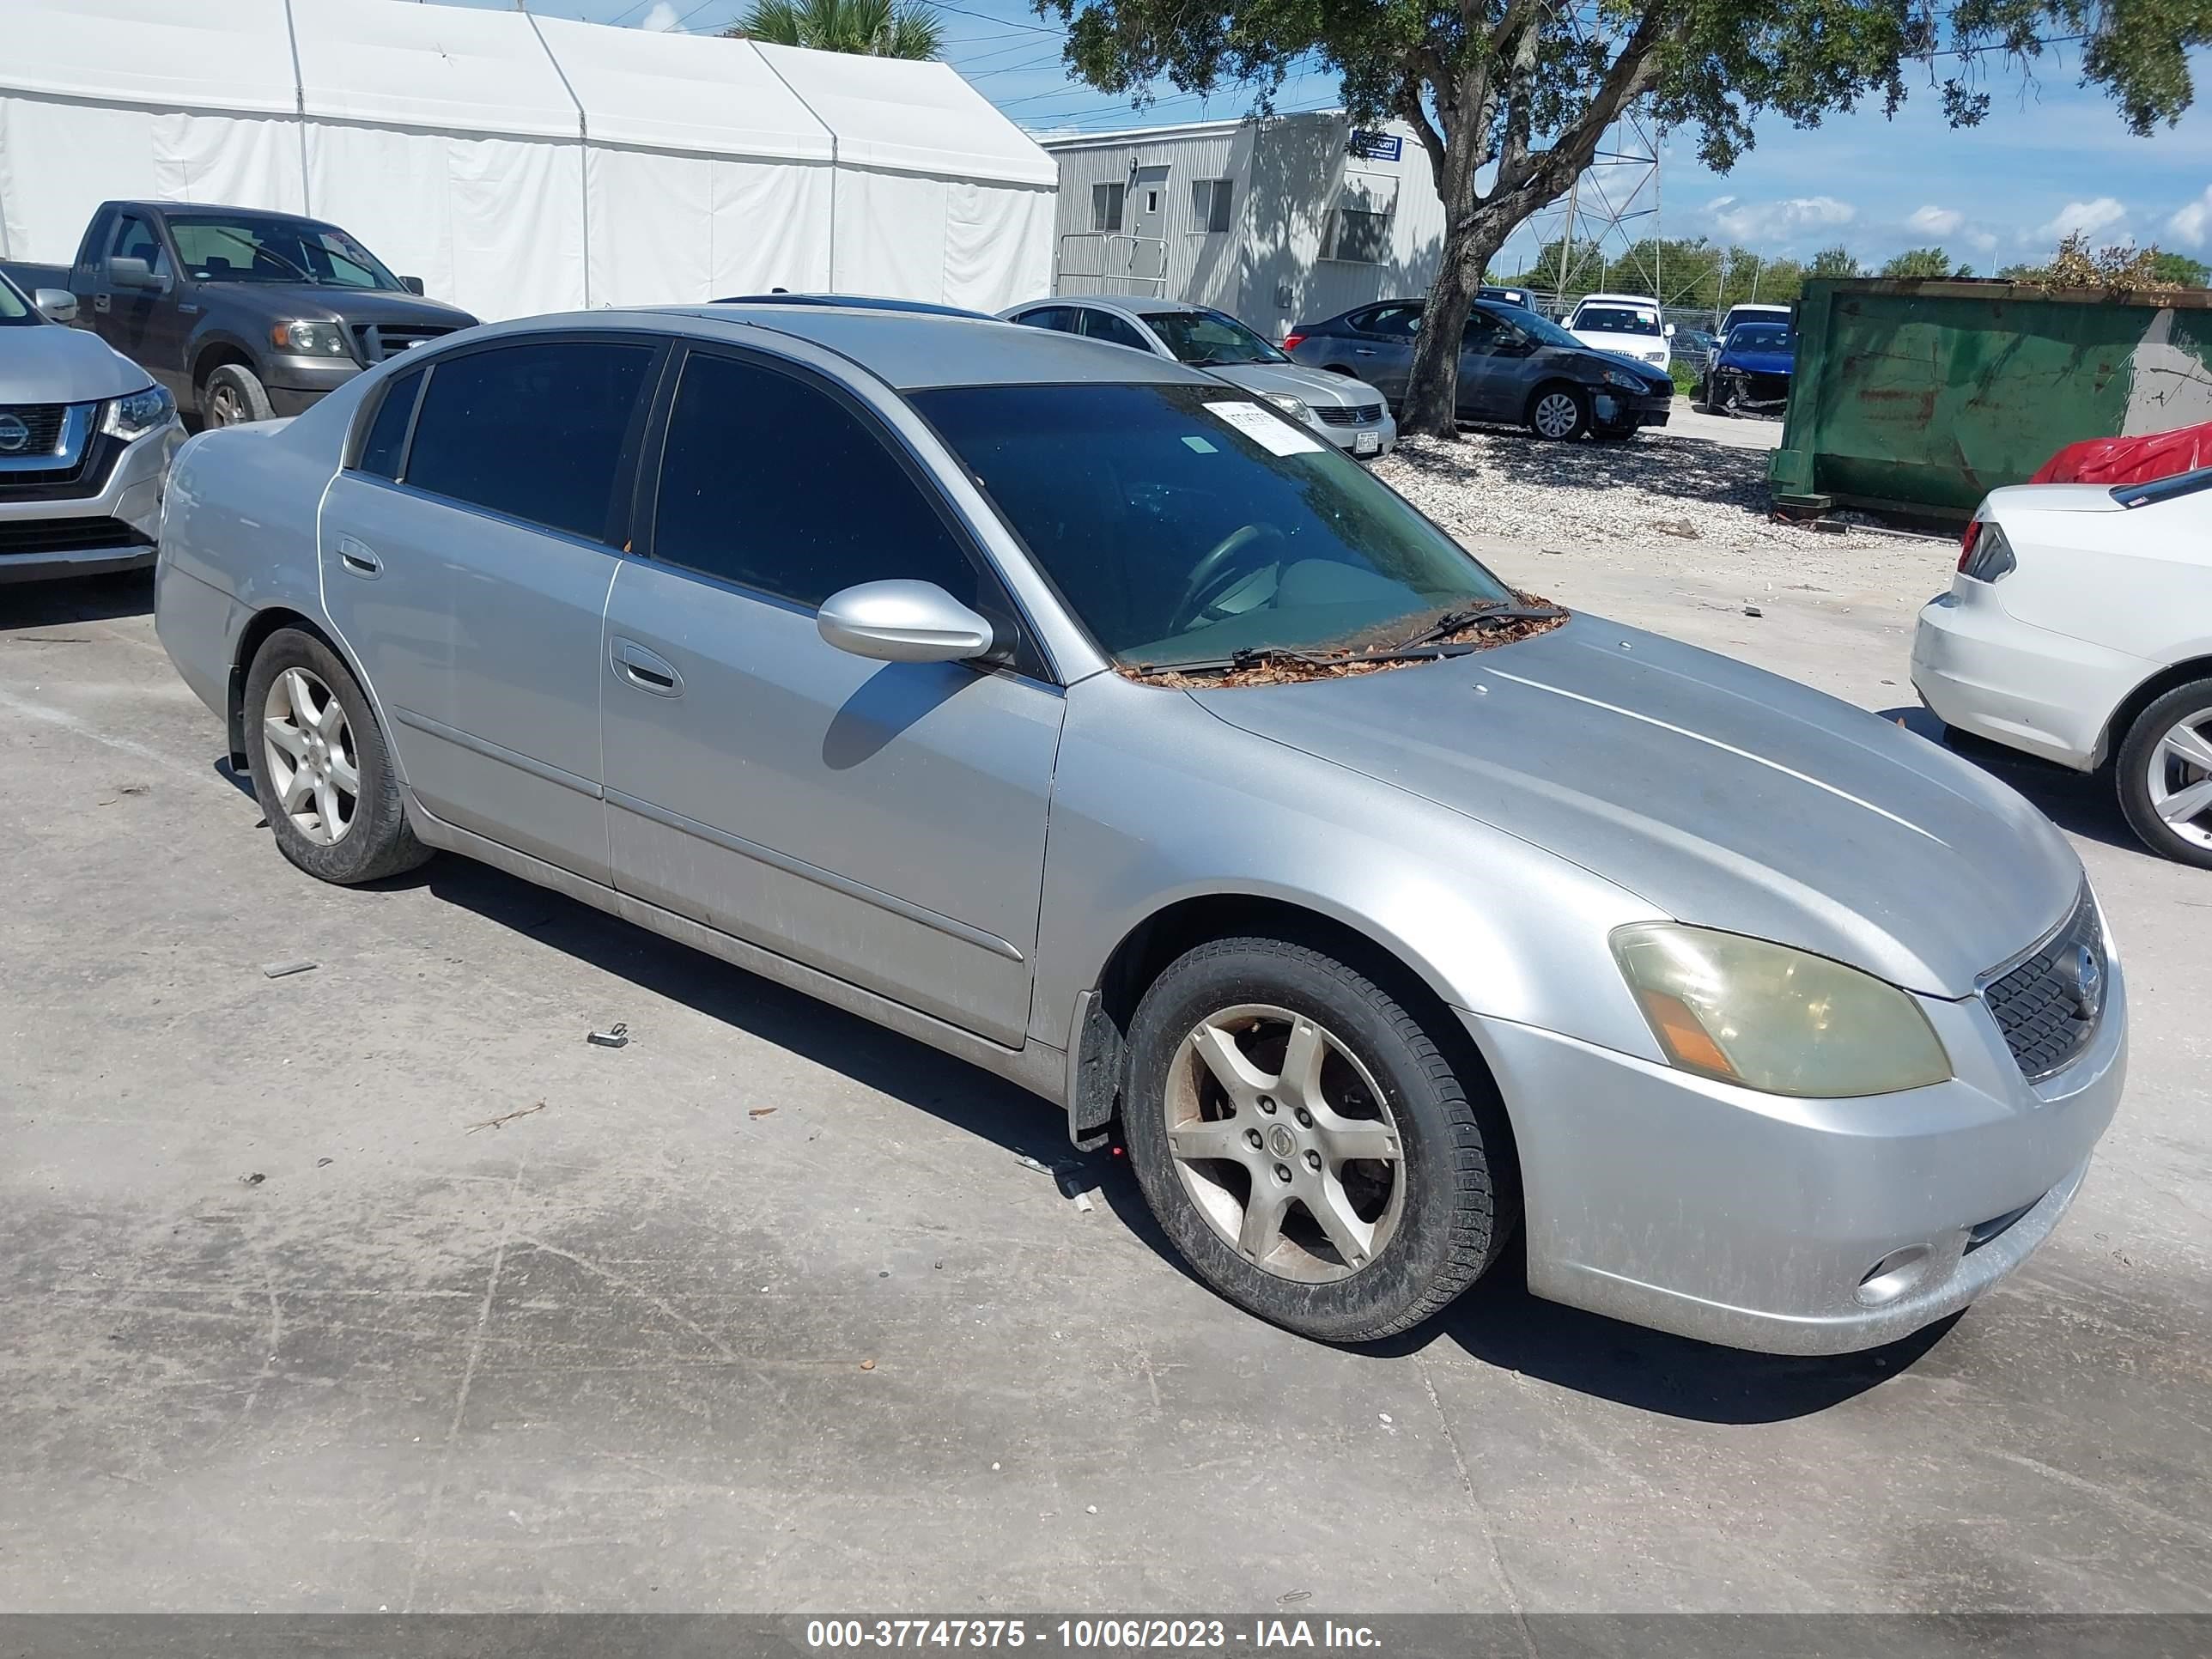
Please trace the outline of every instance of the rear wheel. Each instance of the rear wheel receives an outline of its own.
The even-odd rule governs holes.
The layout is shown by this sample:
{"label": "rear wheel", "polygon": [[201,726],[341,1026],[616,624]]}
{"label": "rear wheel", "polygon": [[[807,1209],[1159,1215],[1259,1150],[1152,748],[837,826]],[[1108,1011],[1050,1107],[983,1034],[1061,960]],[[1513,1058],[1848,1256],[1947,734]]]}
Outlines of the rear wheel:
{"label": "rear wheel", "polygon": [[204,424],[210,428],[271,419],[275,411],[262,382],[247,367],[237,364],[222,364],[214,369],[198,390],[198,401]]}
{"label": "rear wheel", "polygon": [[353,885],[416,867],[430,856],[407,824],[387,747],[357,682],[330,647],[305,631],[282,628],[262,644],[249,671],[245,692],[246,745],[255,790],[282,854],[296,866],[327,882]]}
{"label": "rear wheel", "polygon": [[1577,387],[1559,384],[1541,387],[1532,398],[1527,414],[1527,423],[1535,434],[1548,441],[1567,441],[1578,438],[1589,429],[1592,419],[1588,398]]}
{"label": "rear wheel", "polygon": [[1504,1117],[1480,1079],[1474,1094],[1405,1006],[1360,972],[1314,949],[1269,938],[1236,938],[1199,946],[1172,963],[1146,994],[1133,1022],[1124,1135],[1150,1208],[1199,1277],[1234,1304],[1300,1334],[1330,1342],[1374,1340],[1408,1328],[1450,1303],[1494,1261],[1518,1212]]}
{"label": "rear wheel", "polygon": [[2168,859],[2212,868],[2212,678],[2182,685],[2156,699],[2132,724],[2115,762],[2118,794],[2130,826],[2147,846]]}

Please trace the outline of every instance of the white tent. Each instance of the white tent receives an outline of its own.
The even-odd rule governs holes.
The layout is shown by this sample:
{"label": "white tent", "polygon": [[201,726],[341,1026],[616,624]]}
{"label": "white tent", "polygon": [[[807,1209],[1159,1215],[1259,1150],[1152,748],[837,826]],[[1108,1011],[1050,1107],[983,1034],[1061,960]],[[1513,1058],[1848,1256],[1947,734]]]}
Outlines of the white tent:
{"label": "white tent", "polygon": [[0,258],[65,263],[99,200],[146,198],[307,211],[341,224],[429,290],[489,319],[588,306],[693,301],[775,286],[890,295],[995,309],[1049,287],[1055,163],[949,68],[541,19],[529,14],[377,0],[8,0],[0,59]]}

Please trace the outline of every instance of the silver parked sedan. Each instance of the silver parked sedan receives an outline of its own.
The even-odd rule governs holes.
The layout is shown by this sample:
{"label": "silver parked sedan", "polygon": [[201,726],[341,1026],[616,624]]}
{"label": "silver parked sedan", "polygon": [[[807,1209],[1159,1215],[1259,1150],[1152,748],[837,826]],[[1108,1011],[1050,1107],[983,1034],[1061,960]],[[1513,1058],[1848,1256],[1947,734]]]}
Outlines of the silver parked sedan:
{"label": "silver parked sedan", "polygon": [[76,299],[65,290],[41,289],[28,295],[0,272],[0,583],[143,568],[153,562],[163,486],[172,456],[184,438],[173,398],[148,374],[91,333],[64,325],[76,316]]}
{"label": "silver parked sedan", "polygon": [[1005,319],[1132,348],[1205,369],[1255,394],[1333,445],[1362,459],[1389,453],[1398,441],[1395,420],[1381,392],[1354,376],[1302,365],[1235,318],[1209,307],[1160,299],[1115,296],[1058,299],[1016,306],[1001,313]]}
{"label": "silver parked sedan", "polygon": [[1382,483],[1266,404],[1176,362],[997,323],[825,307],[723,307],[549,318],[471,331],[362,375],[286,428],[208,434],[184,449],[161,542],[159,635],[252,775],[283,855],[326,881],[364,882],[447,849],[487,861],[975,1061],[1056,1103],[1080,1146],[1119,1133],[1164,1232],[1224,1297],[1301,1333],[1344,1341],[1397,1332],[1443,1306],[1489,1267],[1520,1225],[1534,1291],[1659,1328],[1755,1348],[1810,1353],[1876,1345],[1963,1306],[2023,1261],[2068,1208],[2121,1092],[2127,1008],[2118,958],[2077,858],[2045,818],[1980,771],[1885,721],[1734,661],[1514,593]]}

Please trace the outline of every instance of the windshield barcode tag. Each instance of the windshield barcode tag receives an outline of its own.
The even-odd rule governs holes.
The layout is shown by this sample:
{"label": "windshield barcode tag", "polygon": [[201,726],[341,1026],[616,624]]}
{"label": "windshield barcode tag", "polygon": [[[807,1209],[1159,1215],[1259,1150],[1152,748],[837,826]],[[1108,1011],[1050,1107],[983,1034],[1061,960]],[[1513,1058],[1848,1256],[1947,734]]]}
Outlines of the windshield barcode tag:
{"label": "windshield barcode tag", "polygon": [[1254,440],[1273,454],[1282,456],[1320,451],[1323,446],[1281,417],[1254,402],[1208,402],[1202,406],[1224,422]]}

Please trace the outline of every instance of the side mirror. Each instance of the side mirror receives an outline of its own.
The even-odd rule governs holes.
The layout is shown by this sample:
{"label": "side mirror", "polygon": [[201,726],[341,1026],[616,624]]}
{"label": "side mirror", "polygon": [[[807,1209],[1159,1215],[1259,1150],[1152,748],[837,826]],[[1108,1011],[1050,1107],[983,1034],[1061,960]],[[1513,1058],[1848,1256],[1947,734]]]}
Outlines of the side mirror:
{"label": "side mirror", "polygon": [[59,324],[69,324],[75,320],[78,313],[78,303],[75,295],[69,291],[49,288],[41,288],[35,290],[32,297],[36,308],[52,321]]}
{"label": "side mirror", "polygon": [[153,290],[161,286],[160,279],[155,277],[145,259],[130,256],[118,256],[109,260],[110,285],[119,290],[141,291]]}
{"label": "side mirror", "polygon": [[824,641],[852,654],[883,661],[919,663],[965,660],[990,653],[997,641],[991,622],[959,602],[936,584],[912,580],[890,580],[860,584],[832,594],[818,609],[817,629]]}
{"label": "side mirror", "polygon": [[425,288],[423,279],[419,276],[402,276],[399,280],[403,287],[410,293],[419,297],[425,295]]}
{"label": "side mirror", "polygon": [[1662,326],[1663,337],[1668,338],[1674,338],[1676,333],[1676,325],[1671,323],[1665,323]]}

